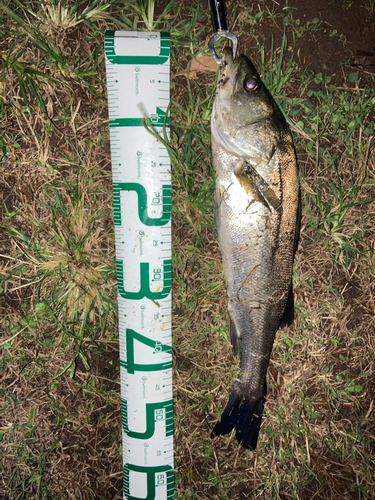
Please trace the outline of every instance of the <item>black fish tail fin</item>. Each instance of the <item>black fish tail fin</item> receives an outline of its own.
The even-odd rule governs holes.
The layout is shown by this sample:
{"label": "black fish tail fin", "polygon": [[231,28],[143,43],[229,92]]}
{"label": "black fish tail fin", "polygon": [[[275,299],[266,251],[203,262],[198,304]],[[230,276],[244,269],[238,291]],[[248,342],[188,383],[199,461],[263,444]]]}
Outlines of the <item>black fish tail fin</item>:
{"label": "black fish tail fin", "polygon": [[248,449],[255,450],[257,445],[264,405],[265,397],[252,404],[248,403],[245,398],[238,397],[238,392],[233,390],[228,403],[222,414],[219,422],[217,422],[211,434],[211,439],[216,436],[228,434],[235,428],[237,441],[244,447]]}

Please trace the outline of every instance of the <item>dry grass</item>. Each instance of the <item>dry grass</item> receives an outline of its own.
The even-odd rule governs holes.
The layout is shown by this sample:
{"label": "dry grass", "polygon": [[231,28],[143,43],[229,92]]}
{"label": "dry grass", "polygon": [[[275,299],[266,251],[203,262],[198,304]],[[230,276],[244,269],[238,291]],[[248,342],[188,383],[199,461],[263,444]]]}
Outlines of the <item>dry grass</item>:
{"label": "dry grass", "polygon": [[[33,115],[25,112],[15,71],[8,71],[3,97],[7,121],[7,155],[0,167],[2,204],[1,275],[3,281],[0,301],[2,338],[1,373],[1,408],[0,431],[2,446],[0,493],[10,498],[34,498],[121,498],[122,471],[121,458],[121,415],[119,405],[119,389],[117,319],[113,304],[116,299],[113,224],[107,107],[105,97],[103,54],[96,81],[88,83],[63,78],[64,85],[58,85],[42,78],[40,83],[48,116],[37,106],[32,107]],[[76,48],[82,49],[82,40],[90,33],[83,25],[80,30],[55,33],[58,48],[67,57]],[[25,64],[34,60],[36,53],[29,48],[21,57]],[[68,367],[75,378],[70,378],[67,372],[55,378]],[[17,43],[11,48],[14,54],[22,49]],[[52,76],[59,77],[58,69]]]}

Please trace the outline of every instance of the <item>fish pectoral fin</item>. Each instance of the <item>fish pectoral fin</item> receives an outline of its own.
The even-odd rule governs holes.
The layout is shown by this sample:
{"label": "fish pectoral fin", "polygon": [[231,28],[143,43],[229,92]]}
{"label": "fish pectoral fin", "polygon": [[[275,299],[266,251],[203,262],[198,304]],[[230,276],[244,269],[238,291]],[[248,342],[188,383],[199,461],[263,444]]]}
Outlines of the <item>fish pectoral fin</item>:
{"label": "fish pectoral fin", "polygon": [[240,163],[236,166],[234,173],[240,183],[246,191],[249,194],[257,201],[262,203],[267,208],[271,211],[271,206],[274,211],[281,211],[282,209],[280,201],[272,188],[263,178],[250,163],[245,160]]}

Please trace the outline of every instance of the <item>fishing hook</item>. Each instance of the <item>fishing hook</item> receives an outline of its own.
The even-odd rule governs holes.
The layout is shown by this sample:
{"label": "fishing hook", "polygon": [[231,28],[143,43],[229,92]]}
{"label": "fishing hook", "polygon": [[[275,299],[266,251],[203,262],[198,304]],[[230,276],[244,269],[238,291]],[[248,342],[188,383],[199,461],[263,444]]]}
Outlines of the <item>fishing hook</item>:
{"label": "fishing hook", "polygon": [[213,27],[215,32],[211,39],[209,40],[208,47],[212,56],[217,63],[220,64],[224,56],[219,57],[216,52],[214,46],[218,40],[222,38],[226,38],[232,41],[233,56],[233,60],[235,59],[237,52],[238,44],[238,40],[236,36],[231,32],[228,29],[225,10],[224,0],[209,0],[210,9]]}

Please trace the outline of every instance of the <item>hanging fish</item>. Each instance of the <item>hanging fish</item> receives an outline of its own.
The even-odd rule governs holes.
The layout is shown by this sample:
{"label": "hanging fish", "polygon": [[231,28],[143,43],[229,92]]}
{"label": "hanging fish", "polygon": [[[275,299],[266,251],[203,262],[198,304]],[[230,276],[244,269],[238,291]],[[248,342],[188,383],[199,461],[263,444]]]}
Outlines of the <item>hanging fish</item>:
{"label": "hanging fish", "polygon": [[228,47],[224,49],[211,122],[213,163],[217,175],[216,186],[216,222],[229,300],[228,307],[230,337],[235,352],[240,354],[241,378],[235,384],[226,407],[212,433],[212,437],[228,433],[235,428],[237,440],[246,448],[256,449],[267,390],[266,375],[275,335],[281,325],[290,324],[294,318],[292,282],[293,262],[298,234],[299,206],[299,188],[298,169],[291,134],[284,117],[250,60],[244,54],[233,60],[233,51]]}

